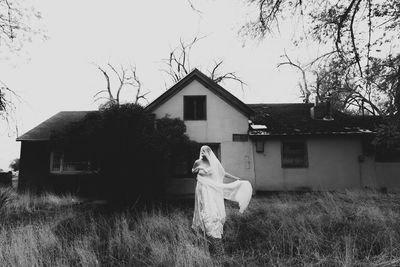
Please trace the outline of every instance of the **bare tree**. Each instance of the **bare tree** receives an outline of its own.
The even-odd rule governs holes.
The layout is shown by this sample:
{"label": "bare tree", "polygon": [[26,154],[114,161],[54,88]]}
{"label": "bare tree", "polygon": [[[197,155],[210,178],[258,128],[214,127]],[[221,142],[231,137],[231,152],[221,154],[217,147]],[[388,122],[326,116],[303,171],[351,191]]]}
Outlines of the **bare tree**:
{"label": "bare tree", "polygon": [[[180,39],[178,46],[171,50],[168,58],[163,60],[166,67],[162,71],[166,73],[169,78],[171,79],[172,83],[176,83],[190,73],[194,68],[191,63],[191,52],[195,45],[199,41],[206,37],[201,37],[195,36],[193,40],[187,43]],[[221,70],[223,63],[223,59],[218,61],[214,61],[214,65],[210,71],[208,71],[210,77],[214,82],[219,83],[228,80],[232,80],[240,83],[242,90],[246,83],[234,72],[225,72]]]}
{"label": "bare tree", "polygon": [[[124,88],[129,87],[136,89],[134,103],[138,104],[141,99],[147,101],[146,95],[150,92],[142,93],[142,84],[139,79],[137,73],[137,68],[131,66],[128,68],[121,65],[118,70],[110,63],[106,63],[108,64],[104,67],[97,65],[96,66],[103,75],[105,79],[106,83],[106,89],[101,90],[94,95],[94,101],[105,100],[107,101],[101,105],[101,108],[107,107],[111,105],[121,105],[121,93]],[[115,80],[117,85],[113,89],[112,82],[113,80]]]}
{"label": "bare tree", "polygon": [[[7,44],[15,38],[15,32],[18,28],[20,18],[18,18],[16,10],[14,10],[12,6],[8,0],[0,0],[0,40],[5,44]],[[2,118],[7,121],[7,123],[15,109],[15,106],[11,100],[11,96],[15,94],[4,82],[0,80],[0,114]]]}
{"label": "bare tree", "polygon": [[20,14],[17,9],[13,7],[13,3],[12,3],[8,0],[0,0],[0,39],[12,40],[16,37],[15,32],[19,29],[20,25]]}
{"label": "bare tree", "polygon": [[179,81],[184,77],[191,72],[192,66],[190,61],[191,51],[194,45],[200,40],[205,37],[201,37],[195,36],[191,42],[185,43],[181,38],[179,41],[179,45],[170,51],[168,58],[163,60],[166,66],[163,70],[169,77],[173,83],[177,83]]}
{"label": "bare tree", "polygon": [[18,135],[18,128],[16,116],[15,117],[16,107],[15,102],[21,100],[20,96],[12,90],[4,83],[0,80],[0,122],[5,122],[5,126],[9,129],[6,131],[12,132]]}
{"label": "bare tree", "polygon": [[202,13],[194,4],[192,0],[187,0],[188,3],[191,9],[195,12],[201,15]]}
{"label": "bare tree", "polygon": [[209,70],[209,76],[214,82],[219,83],[225,80],[232,80],[237,82],[240,83],[242,89],[243,91],[244,86],[247,85],[235,72],[220,72],[220,69],[223,63],[223,60],[219,60],[221,61],[216,61],[214,62],[214,66],[210,72]]}
{"label": "bare tree", "polygon": [[298,63],[294,63],[289,57],[286,52],[285,52],[283,56],[280,56],[286,59],[284,60],[286,61],[281,62],[278,64],[278,68],[282,66],[287,65],[291,66],[300,71],[302,75],[302,83],[299,82],[299,84],[300,90],[302,94],[303,102],[308,103],[309,103],[309,99],[311,94],[310,90],[308,89],[308,85],[306,73],[306,67],[302,66],[301,65],[298,61]]}
{"label": "bare tree", "polygon": [[[310,72],[319,74],[318,81],[326,81],[314,86],[326,90],[330,89],[322,87],[329,85],[334,94],[347,96],[343,99],[349,102],[342,107],[354,107],[362,113],[377,114],[386,114],[399,111],[395,104],[400,102],[398,93],[397,93],[400,76],[396,76],[397,70],[389,66],[393,62],[398,60],[399,50],[398,46],[400,25],[400,2],[396,0],[388,0],[384,1],[376,0],[317,0],[313,1],[295,0],[247,0],[258,9],[258,15],[256,19],[249,22],[242,28],[242,32],[251,37],[263,37],[267,34],[279,29],[279,25],[282,20],[290,18],[304,23],[302,30],[296,32],[297,38],[293,38],[294,46],[305,40],[311,40],[325,49],[331,49],[331,52],[325,54],[316,60],[323,64],[314,65]],[[392,84],[385,88],[380,85],[384,84],[383,79]],[[382,49],[388,52],[386,54],[382,53]],[[327,74],[334,73],[335,77]],[[307,64],[301,64],[302,68]],[[380,81],[379,85],[374,81]],[[333,81],[337,84],[328,83]]]}
{"label": "bare tree", "polygon": [[[0,0],[0,54],[7,54],[16,52],[22,48],[24,43],[31,39],[32,35],[35,34],[42,33],[41,31],[30,26],[31,18],[40,19],[41,15],[33,7],[28,8],[23,6],[19,0]],[[15,105],[15,101],[20,100],[20,98],[13,89],[8,86],[4,80],[4,77],[0,77],[0,113],[1,121],[5,121],[8,127],[13,128],[13,126],[18,134],[18,130],[15,117],[16,106]]]}

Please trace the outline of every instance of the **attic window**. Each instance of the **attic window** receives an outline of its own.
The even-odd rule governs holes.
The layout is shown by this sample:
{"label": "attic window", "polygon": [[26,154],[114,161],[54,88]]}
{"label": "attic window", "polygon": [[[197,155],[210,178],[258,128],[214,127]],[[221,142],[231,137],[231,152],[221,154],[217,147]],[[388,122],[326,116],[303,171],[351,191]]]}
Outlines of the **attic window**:
{"label": "attic window", "polygon": [[283,141],[282,144],[281,152],[282,160],[282,168],[307,168],[308,166],[308,159],[306,143],[305,141],[297,140],[295,141]]}
{"label": "attic window", "polygon": [[184,120],[206,120],[206,96],[184,96]]}

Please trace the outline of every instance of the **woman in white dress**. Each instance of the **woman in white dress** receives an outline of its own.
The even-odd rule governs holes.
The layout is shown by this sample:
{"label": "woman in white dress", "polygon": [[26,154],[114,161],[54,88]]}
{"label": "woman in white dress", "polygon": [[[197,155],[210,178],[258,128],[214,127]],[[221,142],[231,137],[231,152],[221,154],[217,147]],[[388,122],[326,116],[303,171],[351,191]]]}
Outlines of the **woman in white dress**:
{"label": "woman in white dress", "polygon": [[[241,214],[247,207],[252,195],[252,187],[250,183],[226,172],[221,164],[209,146],[202,146],[200,150],[200,155],[199,159],[195,161],[192,172],[197,174],[197,183],[195,193],[195,204],[192,228],[196,230],[200,230],[208,236],[214,244],[212,244],[217,255],[223,253],[222,239],[223,227],[226,217],[224,199],[238,202]],[[224,177],[236,180],[234,182],[228,183],[224,183]]]}

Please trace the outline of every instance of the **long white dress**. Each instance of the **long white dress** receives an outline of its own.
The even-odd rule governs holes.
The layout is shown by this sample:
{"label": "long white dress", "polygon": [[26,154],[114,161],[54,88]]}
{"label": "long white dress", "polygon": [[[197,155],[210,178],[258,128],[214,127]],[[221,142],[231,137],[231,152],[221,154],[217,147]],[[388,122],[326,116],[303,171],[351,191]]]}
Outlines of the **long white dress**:
{"label": "long white dress", "polygon": [[[250,182],[240,180],[230,183],[224,184],[223,179],[225,175],[224,169],[219,161],[209,147],[203,146],[200,151],[200,159],[195,161],[192,172],[197,173],[197,182],[195,192],[195,204],[192,228],[196,230],[201,230],[209,236],[216,238],[222,238],[224,224],[226,219],[226,215],[224,202],[224,198],[230,200],[240,203],[239,204],[241,214],[247,207],[252,195],[252,188]],[[203,156],[208,160],[203,160]]]}

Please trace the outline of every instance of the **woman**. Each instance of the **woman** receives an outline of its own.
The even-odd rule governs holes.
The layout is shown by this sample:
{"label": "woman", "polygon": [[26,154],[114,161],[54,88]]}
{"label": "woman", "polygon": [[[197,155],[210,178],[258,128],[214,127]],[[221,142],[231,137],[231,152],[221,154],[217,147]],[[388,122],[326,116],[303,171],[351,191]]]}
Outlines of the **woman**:
{"label": "woman", "polygon": [[[196,230],[201,230],[211,239],[216,255],[223,253],[222,241],[223,227],[226,217],[224,202],[224,198],[233,201],[238,202],[241,214],[247,207],[252,195],[252,188],[250,183],[228,173],[226,173],[223,167],[209,146],[202,146],[200,150],[200,155],[199,159],[195,161],[192,172],[197,174],[197,183],[195,193],[195,204],[192,228]],[[223,183],[224,177],[236,180],[230,183]]]}

